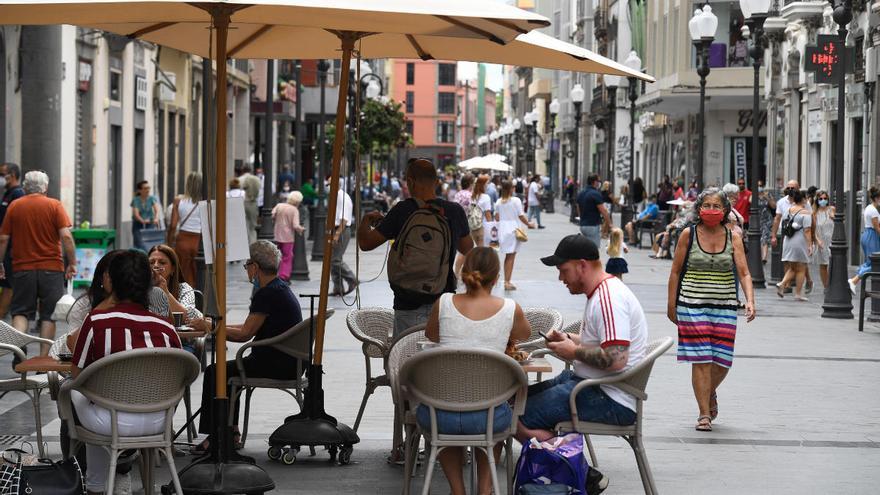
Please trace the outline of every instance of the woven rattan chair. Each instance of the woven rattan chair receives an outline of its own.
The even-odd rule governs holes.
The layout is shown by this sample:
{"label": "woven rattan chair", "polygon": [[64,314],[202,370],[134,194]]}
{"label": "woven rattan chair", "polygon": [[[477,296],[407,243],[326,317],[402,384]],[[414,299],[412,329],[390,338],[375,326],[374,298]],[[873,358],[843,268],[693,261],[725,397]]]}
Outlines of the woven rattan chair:
{"label": "woven rattan chair", "polygon": [[539,332],[546,334],[551,330],[561,330],[563,323],[563,319],[561,313],[555,309],[545,308],[523,308],[524,314],[531,327],[531,334],[525,342],[518,344],[517,349],[525,351],[533,351],[545,347],[545,343],[544,339]]}
{"label": "woven rattan chair", "polygon": [[[0,392],[4,393],[12,391],[21,392],[28,395],[33,405],[39,455],[42,457],[47,457],[42,438],[42,425],[40,409],[40,397],[42,392],[49,387],[49,381],[46,374],[39,375],[25,372],[14,378],[0,379]],[[55,344],[51,340],[35,337],[19,332],[5,322],[0,321],[0,356],[11,353],[23,361],[28,358],[22,349],[29,344]]]}
{"label": "woven rattan chair", "polygon": [[[646,495],[653,495],[657,492],[644,447],[642,430],[643,418],[643,404],[647,397],[645,390],[655,361],[671,347],[673,340],[670,336],[649,343],[645,358],[633,368],[618,374],[598,379],[585,379],[577,384],[570,394],[571,421],[557,424],[554,429],[559,433],[576,432],[586,435],[602,435],[619,436],[627,440],[634,452]],[[636,420],[634,424],[622,426],[579,421],[576,403],[576,395],[586,387],[598,386],[602,384],[613,385],[636,397]]]}
{"label": "woven rattan chair", "polygon": [[[407,412],[400,390],[398,377],[401,368],[405,362],[419,351],[418,343],[426,340],[424,333],[426,325],[422,324],[406,330],[393,340],[389,353],[386,366],[386,373],[391,389],[394,408],[393,447],[395,451],[403,441],[404,445],[405,469],[405,481],[410,478],[415,468],[415,458],[411,459],[406,453],[410,449],[418,450],[421,437],[418,432],[416,426],[415,415]],[[409,494],[409,483],[404,483],[404,493]]]}
{"label": "woven rattan chair", "polygon": [[[192,443],[193,439],[197,436],[197,433],[194,421],[190,421],[193,415],[191,404],[191,390],[188,386],[183,398],[188,424],[186,429],[188,442]],[[195,354],[199,360],[201,370],[204,371],[206,367],[206,344],[207,336],[197,337],[189,340],[195,350]],[[194,289],[195,308],[204,314],[204,295],[200,290]]]}
{"label": "woven rattan chair", "polygon": [[[230,410],[229,415],[230,427],[234,419],[234,414],[240,394],[244,391],[246,395],[244,419],[241,440],[241,446],[245,444],[247,436],[251,398],[254,390],[258,388],[276,389],[286,392],[295,399],[300,408],[302,408],[302,390],[308,382],[303,375],[304,365],[308,367],[311,356],[311,350],[313,338],[310,327],[312,319],[308,318],[279,335],[271,338],[256,341],[252,340],[241,347],[236,354],[236,363],[239,375],[230,376],[228,380],[230,388]],[[261,347],[271,347],[297,359],[296,378],[289,380],[281,379],[248,377],[245,370],[243,360],[245,352],[251,349]],[[330,318],[334,314],[334,309],[328,309],[326,318]]]}
{"label": "woven rattan chair", "polygon": [[383,370],[387,366],[388,356],[391,346],[391,332],[394,321],[394,310],[387,308],[376,307],[372,308],[353,309],[349,312],[346,320],[349,331],[358,340],[362,342],[362,350],[364,355],[366,376],[365,389],[354,426],[354,431],[358,430],[368,399],[378,387],[390,385],[387,375],[372,376],[371,359],[383,359]]}
{"label": "woven rattan chair", "polygon": [[[200,370],[198,360],[190,353],[181,349],[161,348],[143,348],[111,354],[89,365],[74,379],[66,382],[61,386],[58,403],[59,415],[67,425],[73,445],[70,452],[77,452],[79,442],[102,446],[110,451],[111,455],[106,493],[113,493],[117,461],[120,453],[128,449],[141,449],[143,462],[141,464],[143,484],[146,493],[152,493],[152,450],[158,450],[166,457],[176,493],[182,493],[172,451],[173,434],[172,420],[176,407],[182,398],[186,387],[198,377]],[[103,435],[90,431],[77,423],[71,401],[71,393],[75,389],[96,405],[108,409],[112,419],[112,435]],[[165,412],[166,417],[164,431],[153,435],[133,436],[119,436],[115,419],[120,412],[139,413]]]}
{"label": "woven rattan chair", "polygon": [[[405,362],[400,372],[400,390],[413,414],[416,403],[427,406],[431,415],[430,428],[426,430],[419,429],[430,440],[430,451],[422,493],[426,495],[429,491],[434,466],[439,452],[446,447],[469,447],[484,451],[488,458],[494,493],[501,494],[493,451],[493,445],[503,441],[507,448],[506,464],[508,493],[512,493],[513,464],[511,452],[512,440],[516,430],[517,418],[524,412],[528,381],[525,373],[517,362],[502,353],[490,350],[441,347],[420,352]],[[436,415],[437,409],[448,411],[463,412],[488,410],[487,429],[483,433],[471,435],[451,435],[438,432]],[[493,423],[494,409],[506,404],[514,396],[512,421],[500,432],[494,433]],[[407,462],[414,457],[414,448],[407,451]],[[409,484],[411,479],[406,476],[404,483]]]}

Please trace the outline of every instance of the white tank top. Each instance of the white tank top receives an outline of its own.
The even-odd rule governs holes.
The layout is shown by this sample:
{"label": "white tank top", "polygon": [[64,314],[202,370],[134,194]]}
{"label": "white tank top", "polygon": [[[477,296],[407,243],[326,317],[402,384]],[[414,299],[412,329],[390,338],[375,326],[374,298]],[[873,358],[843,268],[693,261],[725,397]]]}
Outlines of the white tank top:
{"label": "white tank top", "polygon": [[196,207],[190,198],[181,198],[178,204],[179,223],[180,221],[182,223],[178,226],[178,230],[193,233],[201,233],[201,224],[199,211],[191,211]]}
{"label": "white tank top", "polygon": [[486,349],[504,353],[507,346],[514,319],[516,303],[511,299],[505,298],[503,307],[489,318],[481,320],[473,320],[460,313],[453,303],[453,293],[445,293],[440,297],[439,318],[439,345],[444,346],[464,347]]}

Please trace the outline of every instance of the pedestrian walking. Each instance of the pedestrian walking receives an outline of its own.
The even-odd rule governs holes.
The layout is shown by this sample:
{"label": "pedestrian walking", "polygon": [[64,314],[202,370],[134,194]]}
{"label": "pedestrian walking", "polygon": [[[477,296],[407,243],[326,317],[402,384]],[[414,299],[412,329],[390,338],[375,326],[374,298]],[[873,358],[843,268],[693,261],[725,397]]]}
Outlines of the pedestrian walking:
{"label": "pedestrian walking", "polygon": [[492,222],[492,204],[490,196],[485,192],[490,178],[486,175],[479,175],[475,181],[470,209],[465,211],[468,215],[469,226],[471,229],[471,235],[477,248],[486,245],[485,238],[486,222]]}
{"label": "pedestrian walking", "polygon": [[541,209],[540,196],[543,190],[543,186],[540,175],[536,174],[531,179],[528,188],[528,219],[530,223],[534,219],[537,223],[537,228],[544,229],[545,227],[541,222]]}
{"label": "pedestrian walking", "polygon": [[579,222],[581,234],[585,236],[592,241],[597,247],[601,245],[601,235],[600,230],[603,222],[611,223],[610,212],[605,208],[603,200],[598,189],[600,182],[598,174],[592,174],[587,179],[587,184],[585,189],[578,194],[577,199],[577,205],[580,219]]}
{"label": "pedestrian walking", "polygon": [[747,188],[745,182],[745,178],[738,178],[737,181],[738,192],[736,201],[734,204],[734,208],[739,214],[743,220],[742,225],[744,231],[748,231],[750,218],[750,213],[752,197],[752,191]]}
{"label": "pedestrian walking", "polygon": [[261,192],[261,182],[259,178],[251,173],[251,169],[248,165],[242,168],[242,173],[238,178],[245,193],[244,200],[245,218],[249,245],[257,241],[257,232],[259,220],[259,212],[258,199]]}
{"label": "pedestrian walking", "polygon": [[504,264],[504,291],[516,290],[516,286],[512,282],[512,277],[516,255],[520,247],[522,234],[520,222],[531,229],[536,228],[535,224],[531,223],[524,213],[522,203],[519,198],[513,196],[514,186],[510,181],[502,182],[501,197],[495,205],[495,219],[497,223],[499,239],[499,248],[501,253],[505,255]]}
{"label": "pedestrian walking", "polygon": [[297,233],[303,233],[305,229],[300,223],[299,206],[302,202],[303,196],[299,191],[291,191],[285,202],[277,204],[272,211],[272,215],[274,222],[274,241],[278,246],[281,253],[281,260],[278,271],[278,275],[281,280],[289,283],[293,265],[294,249],[295,238]]}
{"label": "pedestrian walking", "polygon": [[787,263],[784,277],[777,289],[777,293],[780,298],[784,297],[784,292],[793,281],[794,284],[795,300],[802,301],[809,300],[800,293],[806,277],[807,265],[811,257],[813,248],[812,217],[806,208],[806,196],[800,189],[796,189],[791,192],[791,205],[788,211],[783,214],[782,221],[782,233],[785,237],[782,253],[782,261]]}
{"label": "pedestrian walking", "polygon": [[[801,190],[798,181],[789,180],[783,192],[784,196],[776,201],[775,215],[771,229],[770,240],[771,246],[775,248],[780,240],[787,240],[782,236],[778,236],[779,229],[784,213],[790,210],[793,203],[792,196],[794,190]],[[805,292],[809,294],[812,290],[812,279],[809,271],[806,271],[806,288]],[[810,205],[811,204],[804,202],[805,214],[809,215],[813,214]],[[779,288],[781,282],[776,284]]]}
{"label": "pedestrian walking", "polygon": [[[52,340],[55,335],[55,323],[52,318],[56,303],[64,293],[65,279],[69,280],[76,274],[76,255],[69,217],[59,200],[47,197],[49,178],[43,171],[30,171],[25,174],[23,185],[25,195],[8,206],[0,232],[0,259],[5,258],[11,235],[16,241],[12,247],[13,273],[8,275],[12,278],[13,293],[11,304],[12,323],[17,331],[26,334],[30,320],[37,319],[41,338]],[[40,355],[48,355],[49,345],[42,344]],[[8,277],[0,264],[0,279]]]}
{"label": "pedestrian walking", "polygon": [[241,188],[241,182],[238,178],[234,178],[229,181],[229,189],[226,193],[226,198],[245,198],[245,192]]}
{"label": "pedestrian walking", "polygon": [[[613,210],[614,199],[612,187],[610,181],[605,181],[601,183],[600,194],[602,198],[603,204],[610,215]],[[604,240],[608,238],[613,227],[612,222],[603,222],[601,229],[601,236]]]}
{"label": "pedestrian walking", "polygon": [[695,202],[699,194],[700,190],[697,181],[692,181],[687,192],[686,191],[685,199],[691,202]]}
{"label": "pedestrian walking", "polygon": [[[351,238],[350,226],[353,218],[353,202],[350,196],[341,188],[338,192],[333,235],[333,245],[331,261],[331,279],[334,285],[330,295],[342,296],[354,291],[358,284],[358,280],[355,274],[344,261],[344,255]],[[349,284],[347,289],[345,283]]]}
{"label": "pedestrian walking", "polygon": [[863,275],[871,270],[871,264],[870,255],[876,252],[880,251],[880,211],[877,210],[880,205],[880,190],[876,187],[869,188],[868,198],[871,202],[863,211],[863,225],[864,229],[861,238],[861,244],[864,261],[853,278],[849,279],[849,286],[853,294],[856,294],[857,287]]}
{"label": "pedestrian walking", "polygon": [[605,272],[622,280],[623,274],[628,273],[628,265],[624,256],[628,252],[628,248],[623,239],[623,230],[619,228],[614,228],[610,230],[608,247],[606,249],[606,253],[609,257],[606,263]]}
{"label": "pedestrian walking", "polygon": [[151,192],[151,187],[148,181],[144,180],[137,183],[136,188],[136,193],[130,205],[132,209],[132,234],[134,247],[145,252],[148,251],[142,240],[141,231],[148,228],[159,228],[160,208],[158,198],[150,194]]}
{"label": "pedestrian walking", "polygon": [[197,287],[196,280],[196,267],[195,260],[201,238],[201,220],[199,212],[199,202],[203,199],[202,184],[202,175],[198,172],[190,172],[186,178],[184,194],[176,199],[173,204],[171,219],[168,226],[166,244],[174,248],[180,263],[180,267],[184,279],[190,286]]}
{"label": "pedestrian walking", "polygon": [[814,247],[813,261],[819,268],[819,272],[823,287],[827,290],[829,286],[829,273],[828,268],[830,260],[830,248],[833,231],[833,219],[836,211],[834,206],[830,205],[829,196],[828,192],[824,190],[818,190],[815,196],[815,202],[813,205],[812,228]]}
{"label": "pedestrian walking", "polygon": [[[4,163],[0,165],[0,188],[3,192],[2,202],[0,202],[0,226],[2,224],[9,206],[12,202],[25,195],[24,189],[20,186],[21,172],[19,165],[12,163]],[[6,254],[2,261],[7,278],[0,278],[0,288],[2,288],[2,292],[0,292],[0,319],[4,319],[9,311],[13,292],[11,281],[13,272],[12,265],[12,238],[10,237]]]}
{"label": "pedestrian walking", "polygon": [[642,211],[645,207],[645,202],[648,196],[642,177],[636,177],[632,183],[633,211]]}
{"label": "pedestrian walking", "polygon": [[695,224],[681,233],[676,249],[668,284],[667,317],[678,326],[678,362],[692,363],[692,384],[699,411],[696,431],[712,431],[712,423],[718,415],[718,401],[716,392],[732,365],[738,308],[736,281],[737,275],[745,296],[745,315],[748,322],[755,318],[754,292],[741,237],[730,230],[726,223],[731,206],[725,194],[714,187],[700,193],[694,207],[699,216]]}
{"label": "pedestrian walking", "polygon": [[766,263],[767,261],[775,209],[776,209],[776,200],[764,186],[764,181],[758,181],[758,187],[757,198],[760,215],[761,241],[761,255],[762,263]]}

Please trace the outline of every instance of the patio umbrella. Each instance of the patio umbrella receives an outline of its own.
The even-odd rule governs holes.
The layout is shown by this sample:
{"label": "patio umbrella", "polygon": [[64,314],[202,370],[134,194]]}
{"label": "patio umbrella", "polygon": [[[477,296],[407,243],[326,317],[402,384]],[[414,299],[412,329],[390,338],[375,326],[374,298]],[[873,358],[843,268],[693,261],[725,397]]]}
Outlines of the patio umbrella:
{"label": "patio umbrella", "polygon": [[488,156],[478,156],[463,161],[459,163],[459,166],[465,170],[487,170],[505,172],[510,172],[510,165],[501,161],[494,157]]}
{"label": "patio umbrella", "polygon": [[496,153],[489,153],[491,154],[484,155],[483,158],[489,158],[494,159],[498,161],[507,162],[507,157],[503,155]]}

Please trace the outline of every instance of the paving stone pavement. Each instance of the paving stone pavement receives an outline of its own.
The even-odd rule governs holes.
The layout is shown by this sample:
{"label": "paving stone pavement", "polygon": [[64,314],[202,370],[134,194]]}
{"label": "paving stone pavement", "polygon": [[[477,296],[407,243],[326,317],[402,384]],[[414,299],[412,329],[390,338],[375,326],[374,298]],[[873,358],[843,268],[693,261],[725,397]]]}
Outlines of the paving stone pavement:
{"label": "paving stone pavement", "polygon": [[[674,349],[657,362],[649,386],[645,420],[646,448],[659,491],[666,493],[780,494],[793,493],[876,493],[880,475],[880,393],[880,326],[869,323],[861,334],[855,321],[821,319],[822,291],[818,284],[808,303],[778,299],[773,290],[757,291],[758,318],[750,324],[740,322],[734,367],[719,391],[720,415],[711,434],[692,429],[698,414],[691,390],[689,366],[676,364]],[[285,416],[298,410],[294,401],[281,392],[259,390],[254,394],[250,432],[245,453],[255,457],[277,483],[276,493],[318,494],[400,493],[402,468],[384,462],[391,443],[392,406],[388,388],[380,388],[370,399],[360,430],[361,442],[355,446],[352,466],[332,466],[322,451],[313,460],[301,455],[294,466],[284,466],[266,459],[266,439]],[[520,289],[507,294],[524,306],[548,306],[558,309],[568,323],[581,317],[585,297],[569,295],[552,269],[543,266],[537,258],[552,253],[558,239],[578,229],[567,222],[567,207],[557,207],[558,213],[542,215],[547,229],[529,231],[530,238],[518,256],[513,280]],[[352,425],[364,390],[364,364],[360,345],[347,331],[344,317],[354,300],[330,299],[337,313],[327,324],[324,385],[328,412]],[[624,280],[638,296],[646,312],[652,338],[675,335],[675,327],[665,319],[666,291],[670,261],[648,259],[648,250],[633,249],[627,257],[631,271]],[[601,470],[612,479],[607,493],[631,494],[643,491],[634,458],[627,443],[617,438],[594,438]],[[0,399],[0,444],[34,438],[33,411],[23,395],[9,394]],[[384,276],[384,247],[373,252],[360,254],[361,305],[391,307],[392,298]],[[240,322],[246,314],[250,288],[240,264],[229,267],[229,322]],[[43,400],[43,423],[51,454],[59,456],[57,415],[52,401]],[[311,262],[310,281],[293,283],[296,294],[316,293],[321,265]],[[441,470],[436,470],[433,493],[449,493]],[[0,377],[10,377],[9,356],[0,358]],[[357,263],[353,242],[346,257],[353,269]],[[202,385],[198,381],[191,390],[197,404]],[[163,467],[157,478],[164,483],[169,477]],[[190,458],[177,458],[179,468]],[[413,485],[421,488],[421,475]],[[182,406],[176,422],[182,423]],[[137,475],[132,485],[139,491]],[[238,345],[229,345],[232,355]]]}

